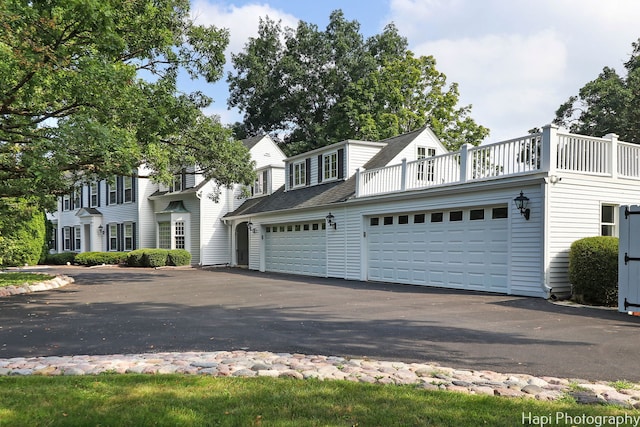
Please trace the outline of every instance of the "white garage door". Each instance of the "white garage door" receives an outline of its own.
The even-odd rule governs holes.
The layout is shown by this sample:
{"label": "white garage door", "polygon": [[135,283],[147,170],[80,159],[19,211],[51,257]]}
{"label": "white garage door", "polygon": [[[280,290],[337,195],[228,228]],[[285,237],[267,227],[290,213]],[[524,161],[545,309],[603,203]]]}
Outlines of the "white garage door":
{"label": "white garage door", "polygon": [[265,227],[265,266],[267,271],[290,273],[317,276],[326,276],[326,239],[325,222],[310,222],[280,225],[270,225]]}
{"label": "white garage door", "polygon": [[508,249],[508,207],[489,207],[484,208],[383,215],[368,218],[367,236],[368,246],[368,279],[371,280],[506,293],[508,289],[507,271]]}

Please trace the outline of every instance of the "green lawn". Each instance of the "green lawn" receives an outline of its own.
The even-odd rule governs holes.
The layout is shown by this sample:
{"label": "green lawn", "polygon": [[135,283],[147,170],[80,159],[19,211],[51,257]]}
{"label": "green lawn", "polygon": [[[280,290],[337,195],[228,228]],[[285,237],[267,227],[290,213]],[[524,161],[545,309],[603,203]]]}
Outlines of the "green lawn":
{"label": "green lawn", "polygon": [[438,391],[428,391],[409,386],[386,386],[337,381],[302,380],[261,378],[218,378],[205,376],[108,374],[99,376],[67,377],[0,377],[0,426],[53,426],[60,425],[83,426],[297,426],[493,426],[541,425],[542,417],[553,416],[553,422],[544,425],[572,425],[555,422],[556,413],[575,417],[640,416],[640,411],[604,406],[577,405],[569,399],[557,402],[541,402],[529,399],[513,399]]}
{"label": "green lawn", "polygon": [[0,287],[3,287],[15,285],[32,284],[52,279],[56,276],[46,274],[34,273],[12,272],[7,272],[5,273],[0,273]]}

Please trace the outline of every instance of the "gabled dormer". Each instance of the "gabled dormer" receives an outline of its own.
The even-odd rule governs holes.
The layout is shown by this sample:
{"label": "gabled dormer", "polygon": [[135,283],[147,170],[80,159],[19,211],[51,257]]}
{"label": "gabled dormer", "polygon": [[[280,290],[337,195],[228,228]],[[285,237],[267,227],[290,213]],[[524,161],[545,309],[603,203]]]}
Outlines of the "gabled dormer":
{"label": "gabled dormer", "polygon": [[385,143],[351,140],[347,140],[290,157],[285,160],[285,170],[286,176],[285,191],[293,190],[347,179],[359,168],[384,147]]}

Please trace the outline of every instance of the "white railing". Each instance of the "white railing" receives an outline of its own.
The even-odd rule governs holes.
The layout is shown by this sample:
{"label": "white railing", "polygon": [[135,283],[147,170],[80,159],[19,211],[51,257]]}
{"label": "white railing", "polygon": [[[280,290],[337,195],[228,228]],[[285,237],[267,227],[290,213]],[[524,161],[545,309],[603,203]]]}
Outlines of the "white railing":
{"label": "white railing", "polygon": [[496,143],[474,147],[464,144],[460,151],[410,162],[404,160],[399,164],[375,169],[356,172],[356,197],[360,197],[476,181],[498,179],[511,176],[545,172],[552,175],[559,171],[616,178],[640,179],[640,145],[619,142],[615,133],[602,138],[598,138],[561,132],[554,126],[545,126],[543,132]]}

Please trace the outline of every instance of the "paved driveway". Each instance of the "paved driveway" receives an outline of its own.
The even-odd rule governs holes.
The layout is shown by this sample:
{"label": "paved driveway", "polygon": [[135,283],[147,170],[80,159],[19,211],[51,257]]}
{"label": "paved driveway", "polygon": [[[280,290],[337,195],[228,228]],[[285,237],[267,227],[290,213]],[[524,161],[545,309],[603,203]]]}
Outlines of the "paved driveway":
{"label": "paved driveway", "polygon": [[640,338],[640,319],[606,310],[558,306],[540,299],[425,288],[421,287],[259,273],[235,269],[198,270],[159,270],[112,268],[62,268],[57,270],[75,277],[76,283],[60,289],[0,299],[0,358],[54,355],[131,353],[173,351],[211,351],[237,349],[363,357],[391,360],[436,362],[446,366],[589,379],[640,381]]}

